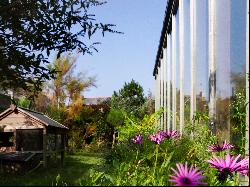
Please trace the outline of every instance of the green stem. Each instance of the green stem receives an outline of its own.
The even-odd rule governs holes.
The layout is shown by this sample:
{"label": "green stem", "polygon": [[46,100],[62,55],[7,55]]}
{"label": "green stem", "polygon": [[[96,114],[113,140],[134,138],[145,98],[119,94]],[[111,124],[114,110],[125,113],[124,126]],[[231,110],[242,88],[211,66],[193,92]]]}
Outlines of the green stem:
{"label": "green stem", "polygon": [[135,162],[137,162],[139,152],[138,148],[137,150]]}
{"label": "green stem", "polygon": [[[157,165],[158,155],[158,151],[159,145],[156,145],[156,148],[155,153],[156,151],[155,156],[156,156],[154,168],[153,174],[154,180],[154,182],[156,177],[155,176],[155,172]],[[155,184],[154,183],[154,185],[155,185]]]}
{"label": "green stem", "polygon": [[135,169],[134,173],[135,171],[135,176],[138,177],[137,172],[138,167],[139,163],[138,165],[139,160],[137,163],[137,161],[139,150],[137,148],[137,152],[135,162],[136,166]]}
{"label": "green stem", "polygon": [[243,131],[243,124],[241,124],[241,149],[245,150],[244,149],[245,147],[245,143]]}
{"label": "green stem", "polygon": [[219,151],[219,155],[222,159],[224,155],[223,151],[222,150],[220,153]]}

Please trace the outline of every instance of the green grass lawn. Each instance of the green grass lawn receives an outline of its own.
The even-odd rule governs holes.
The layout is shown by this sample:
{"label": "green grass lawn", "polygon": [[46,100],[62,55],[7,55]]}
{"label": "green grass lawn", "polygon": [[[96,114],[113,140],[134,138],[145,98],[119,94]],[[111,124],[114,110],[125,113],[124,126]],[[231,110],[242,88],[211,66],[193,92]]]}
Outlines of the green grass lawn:
{"label": "green grass lawn", "polygon": [[[73,186],[74,185],[84,185],[84,180],[87,180],[90,169],[94,169],[99,171],[103,171],[107,170],[105,163],[104,154],[100,153],[80,152],[73,155],[65,155],[65,162],[64,167],[60,167],[60,165],[55,163],[51,161],[46,169],[42,167],[42,166],[35,170],[30,173],[23,175],[10,175],[0,176],[0,185],[3,186],[31,186],[29,185],[38,186],[42,185],[44,186],[69,185]],[[60,179],[58,183],[56,179],[60,174]]]}

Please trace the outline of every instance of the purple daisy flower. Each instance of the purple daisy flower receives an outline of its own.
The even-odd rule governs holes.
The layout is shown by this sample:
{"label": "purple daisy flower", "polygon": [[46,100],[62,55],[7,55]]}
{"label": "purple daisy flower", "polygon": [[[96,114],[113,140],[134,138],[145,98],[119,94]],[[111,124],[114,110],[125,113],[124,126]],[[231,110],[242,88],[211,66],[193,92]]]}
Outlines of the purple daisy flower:
{"label": "purple daisy flower", "polygon": [[217,141],[217,144],[213,144],[208,146],[208,151],[211,152],[219,152],[231,149],[235,147],[235,146],[229,143],[225,140],[223,144],[221,146]]}
{"label": "purple daisy flower", "polygon": [[176,186],[196,186],[204,184],[208,184],[200,181],[200,180],[206,177],[202,175],[202,171],[199,171],[198,168],[193,168],[193,166],[192,164],[189,170],[188,165],[188,164],[186,161],[185,166],[182,164],[176,164],[178,171],[174,170],[176,169],[171,168],[175,174],[176,175],[171,175],[169,181],[174,182]]}
{"label": "purple daisy flower", "polygon": [[228,175],[232,175],[233,172],[245,173],[249,170],[248,168],[248,164],[249,162],[247,158],[243,159],[240,159],[240,154],[236,157],[227,154],[225,160],[223,158],[219,158],[215,156],[213,156],[213,159],[206,161],[213,167],[217,169],[218,169],[219,173],[217,178],[221,181],[225,181],[227,179]]}
{"label": "purple daisy flower", "polygon": [[243,169],[244,168],[246,169],[239,171],[240,174],[249,176],[249,158],[240,158],[240,163]]}
{"label": "purple daisy flower", "polygon": [[154,134],[149,136],[149,139],[154,142],[154,143],[159,145],[161,141],[163,141],[165,139],[164,135],[162,131],[159,131],[158,133],[154,135]]}
{"label": "purple daisy flower", "polygon": [[240,171],[238,172],[242,175],[250,176],[249,175],[249,167],[248,169]]}
{"label": "purple daisy flower", "polygon": [[149,138],[150,140],[154,142],[154,143],[159,145],[162,140],[157,134],[155,135],[150,135]]}
{"label": "purple daisy flower", "polygon": [[164,137],[167,139],[178,137],[179,137],[179,133],[177,131],[173,130],[174,131],[170,131],[164,132]]}
{"label": "purple daisy flower", "polygon": [[155,143],[158,144],[160,144],[160,142],[166,139],[175,138],[173,137],[178,137],[179,135],[177,131],[166,131],[168,132],[161,131],[156,132],[158,133],[149,136],[149,139]]}
{"label": "purple daisy flower", "polygon": [[139,135],[137,135],[133,138],[130,140],[135,144],[141,144],[143,139],[143,137],[140,133]]}

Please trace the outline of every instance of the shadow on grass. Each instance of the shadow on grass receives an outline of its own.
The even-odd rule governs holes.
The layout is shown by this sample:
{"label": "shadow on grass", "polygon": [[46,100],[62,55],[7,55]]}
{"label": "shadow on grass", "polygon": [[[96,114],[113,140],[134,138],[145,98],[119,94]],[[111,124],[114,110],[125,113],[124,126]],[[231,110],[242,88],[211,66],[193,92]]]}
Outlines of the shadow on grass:
{"label": "shadow on grass", "polygon": [[[30,186],[28,185],[37,186],[45,186],[68,185],[72,186],[79,185],[81,181],[88,179],[88,174],[90,169],[94,169],[98,171],[105,171],[106,167],[104,163],[104,155],[95,153],[87,153],[82,152],[72,155],[66,155],[65,159],[65,163],[62,168],[58,162],[59,160],[56,161],[52,159],[49,162],[47,168],[40,167],[36,170],[31,173],[26,174],[22,175],[10,175],[0,176],[0,186]],[[58,178],[58,180],[55,179]]]}

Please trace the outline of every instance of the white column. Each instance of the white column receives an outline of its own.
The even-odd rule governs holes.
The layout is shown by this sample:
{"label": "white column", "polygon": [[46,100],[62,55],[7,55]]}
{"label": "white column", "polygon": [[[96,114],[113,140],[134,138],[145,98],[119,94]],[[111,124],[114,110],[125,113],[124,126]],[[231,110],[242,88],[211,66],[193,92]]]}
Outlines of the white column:
{"label": "white column", "polygon": [[158,98],[157,99],[158,91],[158,77],[157,79],[158,74],[155,74],[155,113],[157,110],[157,100]]}
{"label": "white column", "polygon": [[190,103],[190,120],[192,120],[194,115],[194,113],[196,110],[196,93],[195,86],[196,82],[195,77],[196,72],[195,68],[196,62],[196,0],[190,0],[190,59],[191,57],[190,62],[191,62],[190,67],[191,78]]}
{"label": "white column", "polygon": [[171,113],[170,108],[171,108],[170,105],[170,98],[171,100],[170,95],[170,70],[171,72],[170,67],[170,57],[171,53],[170,55],[171,50],[169,49],[171,49],[170,40],[170,35],[167,35],[167,129],[170,130],[171,128],[170,129],[171,124],[170,123],[171,115],[170,111]]}
{"label": "white column", "polygon": [[[165,74],[167,73],[166,70],[166,63],[167,49],[165,48],[163,48],[163,85],[164,83],[163,88],[164,92],[163,95],[164,101],[163,99],[164,115],[163,120],[164,118],[163,125],[163,130],[166,131],[167,119],[167,113],[166,115],[167,109],[166,111],[167,103],[167,99],[166,78],[167,75]],[[163,42],[167,42],[166,40]]]}
{"label": "white column", "polygon": [[[160,77],[161,79],[160,72],[160,67],[158,67],[158,107],[157,107],[159,111],[160,107],[160,88],[161,90],[160,83]],[[158,124],[159,126],[160,120],[159,118],[157,126]]]}
{"label": "white column", "polygon": [[211,120],[214,120],[215,119],[216,111],[216,105],[215,101],[216,97],[215,88],[216,83],[215,79],[216,73],[216,31],[216,0],[210,0],[208,1],[209,7],[209,13],[208,11],[209,17],[209,55],[208,59],[209,65],[209,85],[210,89],[209,98],[209,116]]}
{"label": "white column", "polygon": [[157,100],[158,98],[157,99],[158,89],[158,84],[157,80],[158,82],[157,77],[158,74],[155,74],[155,88],[154,92],[155,98],[155,113],[157,110]]}
{"label": "white column", "polygon": [[158,111],[160,108],[160,69],[158,66]]}
{"label": "white column", "polygon": [[[159,74],[159,84],[160,90],[159,88],[160,93],[159,91],[159,97],[160,99],[159,102],[160,100],[159,105],[159,109],[161,109],[162,105],[162,70],[161,59],[160,59]],[[159,121],[159,126],[161,129],[162,122],[162,115]]]}
{"label": "white column", "polygon": [[[163,73],[162,75],[163,71],[163,64],[162,59],[160,59],[160,63],[161,77],[161,84],[160,82],[161,86],[161,97],[160,95],[161,99],[161,105],[160,105],[162,109],[163,105]],[[161,122],[160,127],[162,130],[163,118],[163,113],[161,117]]]}
{"label": "white column", "polygon": [[[164,105],[164,62],[162,57],[161,62],[161,106],[163,109]],[[164,113],[161,118],[161,131],[163,129],[164,117]]]}
{"label": "white column", "polygon": [[182,135],[184,122],[184,87],[183,89],[184,83],[184,3],[183,1],[185,0],[179,0],[179,43],[180,49],[179,47],[180,59],[180,95],[180,135]]}
{"label": "white column", "polygon": [[172,120],[173,130],[176,130],[176,16],[172,16],[172,113],[173,115]]}

